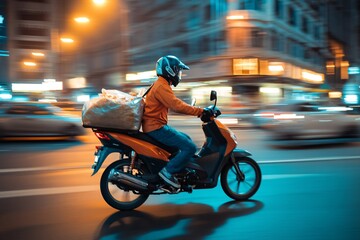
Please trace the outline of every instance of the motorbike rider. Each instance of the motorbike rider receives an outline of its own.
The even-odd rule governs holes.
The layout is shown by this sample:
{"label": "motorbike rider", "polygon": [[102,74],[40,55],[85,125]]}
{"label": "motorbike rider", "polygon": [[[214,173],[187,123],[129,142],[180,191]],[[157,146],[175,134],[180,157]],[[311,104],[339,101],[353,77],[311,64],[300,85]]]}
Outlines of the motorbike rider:
{"label": "motorbike rider", "polygon": [[149,135],[158,141],[168,146],[176,147],[180,150],[159,173],[159,176],[168,184],[176,188],[180,188],[179,180],[173,175],[183,169],[183,168],[192,157],[196,151],[196,146],[189,136],[168,125],[168,114],[169,108],[175,112],[200,117],[204,111],[202,108],[191,106],[175,96],[175,95],[171,87],[172,84],[175,88],[181,80],[182,70],[189,70],[190,68],[181,61],[176,56],[168,55],[160,58],[156,63],[156,71],[158,78],[153,84],[151,89],[146,96],[145,102],[145,106],[142,123],[142,130]]}

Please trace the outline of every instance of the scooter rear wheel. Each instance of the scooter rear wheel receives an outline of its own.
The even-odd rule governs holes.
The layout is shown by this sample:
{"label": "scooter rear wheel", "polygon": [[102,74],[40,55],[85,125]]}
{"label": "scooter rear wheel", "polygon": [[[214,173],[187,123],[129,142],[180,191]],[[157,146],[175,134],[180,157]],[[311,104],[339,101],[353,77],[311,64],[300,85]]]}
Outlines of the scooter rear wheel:
{"label": "scooter rear wheel", "polygon": [[[130,164],[130,160],[126,159],[120,160],[114,162],[107,167],[102,175],[100,182],[101,193],[105,201],[112,207],[119,210],[132,210],[140,206],[146,201],[149,196],[149,194],[144,193],[140,193],[133,190],[127,190],[126,186],[123,187],[112,180],[111,179],[114,172],[115,171],[123,172],[125,169],[129,169]],[[144,169],[136,169],[139,175],[145,174],[146,170]]]}
{"label": "scooter rear wheel", "polygon": [[259,188],[261,183],[261,171],[259,165],[252,159],[248,157],[244,157],[235,159],[235,164],[239,167],[241,174],[239,175],[236,170],[234,164],[230,162],[222,168],[221,177],[221,185],[223,190],[227,195],[235,200],[247,200],[255,194]]}

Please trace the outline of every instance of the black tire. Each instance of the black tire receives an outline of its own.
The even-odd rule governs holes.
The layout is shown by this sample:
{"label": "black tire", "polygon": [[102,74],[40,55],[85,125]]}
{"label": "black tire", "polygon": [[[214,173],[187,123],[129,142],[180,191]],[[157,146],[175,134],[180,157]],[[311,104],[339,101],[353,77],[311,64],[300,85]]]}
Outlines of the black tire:
{"label": "black tire", "polygon": [[[113,183],[109,178],[113,171],[123,171],[124,166],[130,166],[130,160],[127,159],[123,160],[119,160],[114,162],[107,167],[103,173],[100,181],[100,185],[101,193],[105,201],[112,207],[119,210],[132,210],[142,205],[146,201],[150,194],[141,193],[134,191],[130,191],[126,190],[126,187],[122,187],[119,183]],[[144,169],[137,169],[139,174],[143,174],[147,171]]]}
{"label": "black tire", "polygon": [[235,169],[235,166],[230,162],[223,167],[221,174],[221,185],[224,192],[231,198],[235,200],[246,200],[253,196],[257,191],[260,187],[262,175],[261,174],[261,170],[258,164],[252,159],[248,157],[244,157],[240,158],[236,158],[236,163],[243,175],[243,177],[239,176],[238,175]]}

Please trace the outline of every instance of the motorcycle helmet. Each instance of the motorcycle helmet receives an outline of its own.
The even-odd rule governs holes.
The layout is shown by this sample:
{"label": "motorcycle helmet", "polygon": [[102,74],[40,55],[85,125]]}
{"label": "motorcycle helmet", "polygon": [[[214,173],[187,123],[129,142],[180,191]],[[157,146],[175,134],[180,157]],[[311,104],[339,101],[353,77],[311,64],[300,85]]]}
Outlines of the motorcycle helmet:
{"label": "motorcycle helmet", "polygon": [[175,87],[177,86],[181,79],[181,71],[184,70],[189,70],[190,68],[182,62],[175,56],[169,55],[161,57],[157,62],[156,65],[156,70],[157,76],[161,76],[163,77],[171,84]]}

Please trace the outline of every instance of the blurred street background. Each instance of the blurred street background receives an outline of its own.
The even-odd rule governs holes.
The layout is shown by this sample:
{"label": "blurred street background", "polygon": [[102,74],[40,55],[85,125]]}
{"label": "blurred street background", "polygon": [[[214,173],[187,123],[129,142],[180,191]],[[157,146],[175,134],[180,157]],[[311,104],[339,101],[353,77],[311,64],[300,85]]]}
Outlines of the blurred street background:
{"label": "blurred street background", "polygon": [[[0,146],[0,206],[1,216],[0,239],[188,239],[322,239],[359,239],[360,209],[358,205],[360,198],[360,192],[358,187],[360,166],[360,142],[327,141],[321,144],[312,142],[306,144],[301,141],[291,146],[275,143],[269,139],[266,131],[250,128],[232,128],[238,139],[238,146],[251,152],[260,165],[263,175],[263,180],[259,190],[250,201],[235,202],[225,195],[220,186],[214,189],[195,191],[189,194],[151,196],[145,204],[134,211],[126,212],[117,211],[108,206],[101,197],[99,184],[102,168],[96,176],[91,176],[95,147],[100,143],[89,130],[86,135],[74,140],[55,139],[27,140],[21,139],[1,141]],[[199,148],[204,141],[199,119],[193,124],[184,118],[170,121],[172,125],[190,135]],[[120,157],[116,154],[104,163],[103,168]]]}
{"label": "blurred street background", "polygon": [[[360,162],[360,0],[204,0],[186,1],[150,0],[0,0],[0,239],[281,239],[360,239],[360,233],[360,193],[358,189]],[[238,138],[238,147],[249,150],[260,164],[265,180],[252,201],[241,203],[232,202],[218,188],[187,194],[153,197],[137,211],[122,213],[108,207],[102,199],[99,190],[100,174],[90,177],[94,151],[99,142],[91,131],[82,127],[81,115],[83,104],[100,95],[102,89],[113,89],[128,93],[137,93],[147,88],[156,80],[155,63],[160,57],[168,54],[177,56],[190,67],[174,91],[177,96],[189,104],[195,97],[198,107],[210,106],[209,95],[211,90],[217,90],[218,106],[222,112],[219,119],[233,130]],[[200,120],[171,112],[169,124],[189,134],[200,149],[204,140]]]}

